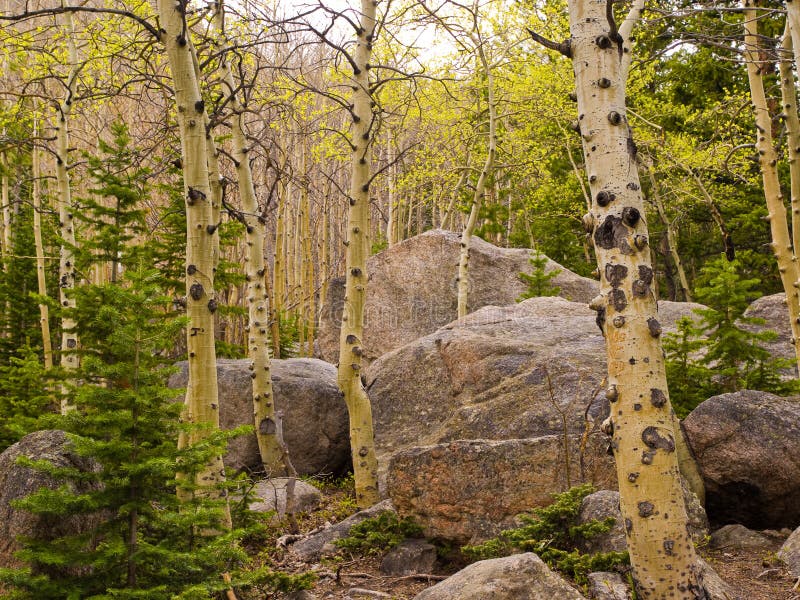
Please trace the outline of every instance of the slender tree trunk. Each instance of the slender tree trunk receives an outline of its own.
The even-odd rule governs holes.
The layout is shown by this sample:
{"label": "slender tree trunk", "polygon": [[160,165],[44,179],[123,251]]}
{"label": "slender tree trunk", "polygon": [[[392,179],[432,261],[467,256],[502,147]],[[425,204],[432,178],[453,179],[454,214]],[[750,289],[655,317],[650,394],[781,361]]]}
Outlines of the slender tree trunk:
{"label": "slender tree trunk", "polygon": [[11,246],[10,229],[11,225],[10,220],[11,211],[10,204],[9,183],[7,155],[4,150],[0,155],[0,161],[2,164],[2,179],[0,182],[2,209],[2,220],[0,224],[2,227],[2,233],[0,236],[0,247],[2,250],[2,257],[4,268],[7,268],[7,262],[8,256],[12,254]]}
{"label": "slender tree trunk", "polygon": [[618,473],[621,509],[639,597],[644,600],[669,599],[695,600],[703,594],[697,556],[686,528],[687,517],[680,484],[673,415],[669,402],[656,304],[643,202],[636,164],[636,149],[625,115],[625,87],[631,58],[630,35],[643,7],[643,0],[635,0],[628,17],[619,29],[607,15],[607,0],[569,0],[570,46],[563,48],[573,59],[581,136],[593,205],[585,220],[592,231],[601,279],[601,294],[591,302],[606,339],[609,384],[606,393],[612,407],[612,442]]}
{"label": "slender tree trunk", "polygon": [[485,50],[482,42],[476,34],[475,39],[477,52],[486,77],[488,92],[488,106],[489,124],[487,157],[478,179],[474,193],[469,218],[461,236],[460,251],[457,281],[457,316],[460,318],[466,315],[468,311],[469,270],[469,259],[471,240],[483,199],[487,190],[487,181],[494,166],[497,144],[496,122],[497,121],[493,73],[485,54]]}
{"label": "slender tree trunk", "polygon": [[787,131],[787,150],[790,174],[791,214],[792,245],[795,255],[800,247],[800,120],[798,116],[797,93],[792,65],[793,50],[794,46],[791,34],[791,21],[787,19],[785,32],[782,41],[782,47],[784,51],[779,64],[783,110]]}
{"label": "slender tree trunk", "polygon": [[692,302],[691,293],[681,259],[677,249],[677,243],[674,228],[668,219],[665,211],[655,176],[651,167],[647,166],[647,171],[651,184],[653,204],[655,205],[659,218],[665,227],[669,251],[678,274],[681,289],[685,302]]}
{"label": "slender tree trunk", "polygon": [[377,460],[375,454],[373,424],[371,404],[361,381],[364,308],[368,278],[366,268],[369,246],[368,236],[370,227],[369,185],[371,176],[371,154],[374,131],[372,104],[368,69],[376,25],[376,1],[362,0],[353,77],[353,102],[351,186],[347,224],[345,296],[342,317],[338,373],[338,384],[343,393],[348,410],[350,423],[350,439],[356,491],[356,502],[360,508],[371,506],[379,500],[377,481]]}
{"label": "slender tree trunk", "polygon": [[[76,244],[74,225],[74,210],[72,203],[69,170],[69,122],[79,69],[73,15],[68,12],[63,15],[66,33],[67,55],[69,70],[66,85],[66,96],[60,104],[56,127],[57,137],[56,175],[58,190],[58,206],[61,241],[59,272],[60,303],[63,309],[74,309],[76,305],[71,293],[77,283],[77,274],[73,249]],[[62,316],[61,367],[69,372],[77,369],[79,365],[77,350],[79,342],[74,319],[70,315]],[[64,414],[72,408],[64,398],[61,405],[61,410]],[[69,5],[65,0],[64,5]]]}
{"label": "slender tree trunk", "polygon": [[[37,288],[38,294],[43,297],[47,297],[46,276],[46,266],[42,232],[41,214],[42,208],[40,153],[38,146],[34,144],[32,154],[32,192],[33,214],[33,228],[36,258]],[[49,307],[45,302],[39,302],[41,330],[42,334],[44,367],[48,370],[53,368],[53,354],[49,321]],[[37,116],[34,116],[33,131],[34,140],[38,135],[38,123]]]}
{"label": "slender tree trunk", "polygon": [[758,35],[758,21],[754,3],[750,0],[744,0],[745,49],[744,54],[747,70],[752,102],[755,110],[756,140],[756,147],[758,151],[772,240],[771,247],[776,258],[781,279],[786,296],[793,342],[799,369],[800,367],[800,293],[795,285],[798,281],[799,270],[793,248],[777,169],[778,156],[773,144],[771,115],[768,108],[763,82],[762,67],[759,57],[760,45]]}
{"label": "slender tree trunk", "polygon": [[[185,5],[167,0],[158,0],[157,6],[161,26],[163,30],[162,36],[172,74],[181,144],[187,227],[186,268],[187,313],[189,320],[186,328],[189,377],[185,399],[184,419],[192,423],[209,425],[214,429],[219,429],[219,408],[214,329],[214,313],[218,305],[214,289],[214,252],[217,229],[212,216],[211,191],[207,161],[206,113],[197,78],[184,13]],[[225,480],[222,459],[218,455],[196,476],[200,494],[212,496],[219,493],[216,487]],[[193,445],[208,435],[207,431],[196,430],[180,441],[182,445]],[[224,526],[230,527],[230,515],[226,514]]]}
{"label": "slender tree trunk", "polygon": [[220,0],[213,20],[221,49],[219,72],[223,93],[231,110],[232,155],[237,175],[246,231],[246,255],[244,259],[248,313],[247,340],[248,357],[251,363],[252,394],[256,435],[262,463],[268,474],[281,473],[283,462],[283,451],[278,440],[273,390],[271,378],[269,321],[270,310],[264,247],[266,235],[266,225],[260,214],[248,154],[248,142],[245,134],[243,108],[235,92],[238,88],[230,64],[230,46],[226,38],[224,4]]}

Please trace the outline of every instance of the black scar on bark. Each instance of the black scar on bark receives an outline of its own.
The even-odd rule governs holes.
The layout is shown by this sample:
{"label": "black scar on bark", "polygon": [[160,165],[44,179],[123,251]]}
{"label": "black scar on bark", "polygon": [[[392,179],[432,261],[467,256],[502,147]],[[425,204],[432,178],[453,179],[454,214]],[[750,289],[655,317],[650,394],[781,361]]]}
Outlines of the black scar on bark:
{"label": "black scar on bark", "polygon": [[650,501],[644,501],[637,504],[639,516],[645,518],[651,516],[654,512],[655,507]]}
{"label": "black scar on bark", "polygon": [[639,279],[643,281],[645,284],[650,285],[653,280],[653,270],[649,266],[643,265],[638,266]]}
{"label": "black scar on bark", "polygon": [[605,276],[607,280],[613,288],[618,288],[627,275],[628,273],[628,268],[624,265],[617,265],[609,263],[605,265]]}
{"label": "black scar on bark", "polygon": [[614,307],[617,312],[622,312],[626,308],[627,304],[627,299],[624,291],[620,289],[613,289],[610,294],[610,299],[611,303]]}
{"label": "black scar on bark", "polygon": [[632,285],[632,289],[634,296],[641,297],[646,297],[649,290],[649,285],[640,279],[636,279]]}
{"label": "black scar on bark", "polygon": [[627,240],[629,231],[622,221],[620,217],[612,215],[608,215],[601,225],[596,228],[594,236],[595,244],[601,248],[608,250],[618,248],[623,255],[631,255],[635,252],[631,247]]}
{"label": "black scar on bark", "polygon": [[675,449],[675,443],[671,436],[662,436],[658,431],[656,427],[648,426],[643,431],[641,437],[642,441],[650,448],[655,449],[661,449],[672,453]]}
{"label": "black scar on bark", "polygon": [[667,398],[665,394],[662,390],[655,388],[651,388],[651,403],[654,407],[659,408],[664,406],[667,402]]}
{"label": "black scar on bark", "polygon": [[596,323],[600,330],[602,335],[605,336],[604,325],[605,325],[606,311],[605,306],[598,309],[596,317]]}

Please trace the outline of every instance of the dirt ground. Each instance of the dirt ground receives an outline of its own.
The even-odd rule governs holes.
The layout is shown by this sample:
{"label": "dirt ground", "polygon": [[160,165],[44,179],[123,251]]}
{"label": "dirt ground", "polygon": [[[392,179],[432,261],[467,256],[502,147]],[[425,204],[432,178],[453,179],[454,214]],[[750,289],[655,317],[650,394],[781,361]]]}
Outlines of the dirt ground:
{"label": "dirt ground", "polygon": [[[294,560],[289,553],[279,552],[272,555],[272,566],[288,572],[300,572],[312,569],[319,579],[311,592],[319,600],[382,598],[394,600],[411,600],[419,593],[462,568],[464,564],[439,562],[433,573],[402,577],[386,576],[379,571],[382,556],[351,557],[339,556],[311,565]],[[794,589],[796,581],[775,556],[782,542],[776,539],[769,548],[753,551],[729,549],[721,550],[700,549],[701,554],[723,579],[745,600],[800,600],[800,589]],[[301,530],[308,531],[327,521],[337,521],[354,511],[346,490],[331,487],[323,490],[323,507],[300,521]],[[354,588],[382,593],[371,595],[354,593]]]}

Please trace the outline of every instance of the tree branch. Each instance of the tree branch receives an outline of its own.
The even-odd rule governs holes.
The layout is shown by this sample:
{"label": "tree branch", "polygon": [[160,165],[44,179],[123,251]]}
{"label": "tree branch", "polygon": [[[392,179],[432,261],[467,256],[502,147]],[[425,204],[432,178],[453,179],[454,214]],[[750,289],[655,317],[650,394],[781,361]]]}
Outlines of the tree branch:
{"label": "tree branch", "polygon": [[567,57],[572,59],[571,43],[569,39],[567,39],[559,43],[548,39],[530,29],[527,29],[533,40],[546,48],[557,51]]}

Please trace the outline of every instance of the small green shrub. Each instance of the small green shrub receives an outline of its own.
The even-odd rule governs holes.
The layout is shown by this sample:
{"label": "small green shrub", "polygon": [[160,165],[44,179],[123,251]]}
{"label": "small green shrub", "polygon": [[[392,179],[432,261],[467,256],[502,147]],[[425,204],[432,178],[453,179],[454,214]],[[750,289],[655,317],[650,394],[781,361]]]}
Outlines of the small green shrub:
{"label": "small green shrub", "polygon": [[522,281],[528,285],[528,289],[516,299],[518,303],[528,298],[546,296],[556,296],[560,291],[560,287],[553,285],[551,281],[562,271],[560,269],[556,269],[550,272],[545,271],[548,260],[544,254],[536,252],[529,260],[531,267],[531,273],[520,273],[519,276]]}
{"label": "small green shrub", "polygon": [[610,517],[603,521],[593,520],[578,525],[578,515],[583,498],[595,490],[589,483],[571,488],[566,492],[556,495],[553,503],[546,507],[535,509],[532,515],[521,515],[522,526],[504,531],[497,537],[478,545],[462,547],[462,552],[473,561],[509,555],[519,551],[530,551],[535,553],[549,566],[571,577],[578,583],[585,583],[587,574],[593,571],[614,569],[619,566],[628,564],[628,552],[614,552],[586,554],[578,549],[579,542],[607,532],[613,527],[616,520]]}
{"label": "small green shrub", "polygon": [[353,554],[363,555],[379,553],[395,547],[405,539],[411,537],[418,537],[423,529],[410,518],[399,518],[394,511],[384,511],[375,517],[367,519],[351,528],[349,535],[334,542],[337,547]]}

